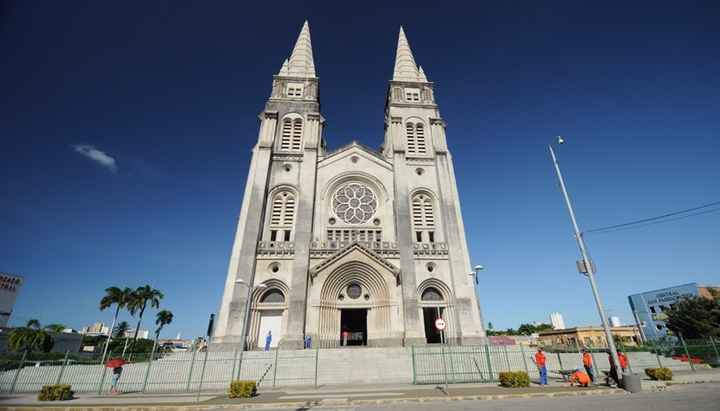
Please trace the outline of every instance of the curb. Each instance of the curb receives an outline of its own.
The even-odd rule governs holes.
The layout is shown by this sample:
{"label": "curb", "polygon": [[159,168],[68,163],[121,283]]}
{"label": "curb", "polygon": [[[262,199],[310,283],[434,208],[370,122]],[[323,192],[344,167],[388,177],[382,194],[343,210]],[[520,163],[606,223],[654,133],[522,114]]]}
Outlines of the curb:
{"label": "curb", "polygon": [[42,405],[22,405],[2,407],[3,410],[12,411],[153,411],[196,411],[210,408],[217,409],[252,409],[285,408],[295,409],[308,407],[319,408],[359,405],[387,405],[398,404],[479,400],[483,401],[522,398],[543,398],[610,395],[627,394],[623,389],[604,389],[600,390],[576,391],[563,391],[547,393],[501,394],[455,396],[439,397],[426,397],[404,398],[350,400],[346,399],[331,399],[316,401],[294,402],[237,403],[217,404],[167,404],[149,405],[145,404],[113,405],[70,405],[64,406]]}

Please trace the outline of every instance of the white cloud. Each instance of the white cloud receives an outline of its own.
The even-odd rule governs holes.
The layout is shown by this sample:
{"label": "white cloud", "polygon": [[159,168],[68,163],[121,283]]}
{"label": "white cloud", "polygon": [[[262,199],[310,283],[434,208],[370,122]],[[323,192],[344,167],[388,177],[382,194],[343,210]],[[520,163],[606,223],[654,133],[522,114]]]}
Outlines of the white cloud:
{"label": "white cloud", "polygon": [[106,168],[113,172],[117,171],[117,163],[115,159],[104,152],[98,149],[91,145],[72,145],[74,151],[89,159]]}

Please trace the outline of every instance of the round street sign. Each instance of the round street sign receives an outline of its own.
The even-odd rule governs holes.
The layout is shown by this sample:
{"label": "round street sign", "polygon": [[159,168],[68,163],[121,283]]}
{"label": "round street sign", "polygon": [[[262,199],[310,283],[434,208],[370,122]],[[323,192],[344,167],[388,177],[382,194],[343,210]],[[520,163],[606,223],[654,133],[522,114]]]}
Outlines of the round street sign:
{"label": "round street sign", "polygon": [[446,326],[445,320],[441,318],[439,318],[435,320],[435,326],[438,330],[443,331]]}

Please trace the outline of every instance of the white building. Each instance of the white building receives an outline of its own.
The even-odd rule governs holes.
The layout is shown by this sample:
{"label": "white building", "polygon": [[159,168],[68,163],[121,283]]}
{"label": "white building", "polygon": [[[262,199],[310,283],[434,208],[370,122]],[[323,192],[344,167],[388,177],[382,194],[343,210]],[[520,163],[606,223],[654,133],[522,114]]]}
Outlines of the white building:
{"label": "white building", "polygon": [[[148,339],[149,335],[149,330],[141,329],[140,329],[138,333],[138,334],[137,338],[142,339]],[[123,337],[128,338],[133,338],[135,333],[135,329],[128,329],[123,333]]]}
{"label": "white building", "polygon": [[6,327],[10,319],[17,296],[23,284],[23,277],[6,273],[0,273],[0,327]]}
{"label": "white building", "polygon": [[110,328],[100,321],[82,328],[80,333],[89,336],[99,336],[101,335],[106,336],[110,333]]}
{"label": "white building", "polygon": [[551,313],[550,318],[551,323],[554,330],[561,330],[566,328],[562,314],[558,312],[555,312]]}
{"label": "white building", "polygon": [[[385,128],[384,144],[377,150],[355,142],[328,152],[324,134],[325,120],[320,111],[319,80],[315,70],[309,27],[305,22],[291,55],[273,78],[271,94],[260,116],[260,130],[252,158],[213,341],[216,348],[235,349],[246,341],[250,349],[264,345],[265,336],[272,331],[272,346],[301,349],[305,337],[312,337],[313,346],[338,346],[345,335],[349,345],[394,346],[440,342],[439,334],[434,325],[437,316],[445,317],[447,339],[454,343],[478,342],[485,336],[479,305],[475,293],[453,165],[446,138],[446,123],[441,117],[431,83],[422,68],[417,66],[402,27],[399,34],[393,73],[388,88],[383,125],[378,117],[378,129]],[[351,96],[347,96],[347,110],[352,110]]]}
{"label": "white building", "polygon": [[615,316],[610,316],[609,319],[609,321],[612,327],[618,327],[622,326],[622,324],[619,317]]}

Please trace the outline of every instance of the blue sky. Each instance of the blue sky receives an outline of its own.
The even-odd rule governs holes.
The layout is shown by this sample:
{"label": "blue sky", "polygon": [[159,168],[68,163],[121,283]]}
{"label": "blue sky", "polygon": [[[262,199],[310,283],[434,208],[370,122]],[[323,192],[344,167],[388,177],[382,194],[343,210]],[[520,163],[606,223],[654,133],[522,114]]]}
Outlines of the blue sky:
{"label": "blue sky", "polygon": [[[4,55],[0,80],[0,127],[3,194],[0,198],[0,270],[23,275],[26,282],[16,304],[14,324],[33,318],[77,327],[112,317],[96,308],[105,287],[153,285],[167,294],[162,306],[177,314],[165,335],[203,333],[208,314],[218,309],[252,147],[256,143],[259,113],[270,92],[271,79],[290,52],[305,17],[310,23],[328,144],[334,149],[355,139],[376,148],[382,143],[384,98],[393,63],[398,27],[403,24],[417,60],[435,86],[455,165],[473,264],[483,264],[480,292],[484,313],[496,328],[517,327],[521,322],[546,321],[550,312],[559,310],[571,326],[598,323],[587,281],[574,268],[578,253],[545,145],[560,133],[567,139],[559,154],[582,228],[608,225],[720,200],[720,51],[720,6],[715,2],[529,2],[428,3],[420,6],[371,4],[349,9],[343,3],[173,2],[0,2],[0,47]],[[628,294],[688,282],[719,283],[720,212],[650,227],[586,237],[597,267],[600,289],[610,313],[630,322]]]}

